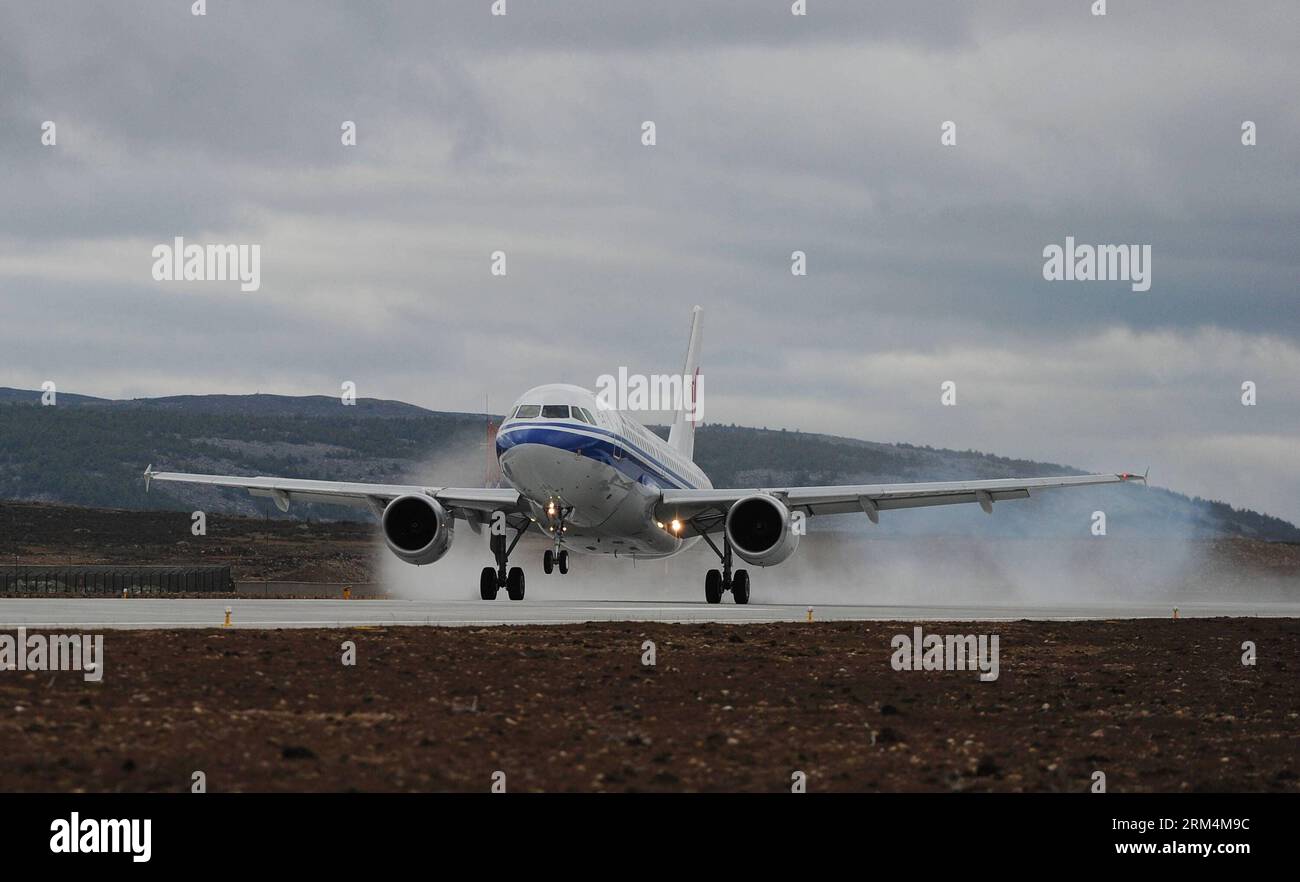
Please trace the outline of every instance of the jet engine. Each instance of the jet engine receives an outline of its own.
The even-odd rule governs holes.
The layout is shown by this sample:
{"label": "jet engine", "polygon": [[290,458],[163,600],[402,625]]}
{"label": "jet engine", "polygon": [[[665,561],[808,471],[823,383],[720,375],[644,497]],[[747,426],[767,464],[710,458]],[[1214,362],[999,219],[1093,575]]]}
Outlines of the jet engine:
{"label": "jet engine", "polygon": [[453,518],[436,499],[420,495],[408,495],[394,499],[385,507],[381,519],[381,528],[388,548],[400,559],[408,564],[419,565],[433,563],[445,555],[451,546],[454,532]]}
{"label": "jet engine", "polygon": [[790,557],[797,548],[800,536],[792,530],[791,513],[785,504],[775,497],[765,494],[756,494],[741,499],[731,506],[726,518],[725,527],[726,535],[735,553],[750,565],[764,567],[776,565]]}

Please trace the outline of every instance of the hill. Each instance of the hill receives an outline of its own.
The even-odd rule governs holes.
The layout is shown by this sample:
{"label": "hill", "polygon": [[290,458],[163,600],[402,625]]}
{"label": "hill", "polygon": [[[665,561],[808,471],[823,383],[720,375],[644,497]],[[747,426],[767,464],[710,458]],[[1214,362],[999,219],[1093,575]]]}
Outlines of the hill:
{"label": "hill", "polygon": [[[156,469],[360,481],[474,485],[483,481],[489,461],[483,415],[431,411],[397,401],[359,399],[355,406],[342,406],[337,398],[266,395],[199,395],[117,401],[59,392],[56,407],[40,406],[40,392],[0,388],[0,498],[120,508],[267,513],[269,503],[235,491],[158,484],[146,495],[140,472],[151,462]],[[875,532],[881,535],[1086,536],[1094,511],[1105,511],[1110,535],[1204,538],[1244,537],[1300,543],[1300,528],[1275,517],[1161,489],[1126,485],[1046,493],[1026,501],[999,505],[992,518],[967,505],[892,513],[873,528],[865,518],[841,517],[814,523],[817,528]],[[1079,473],[1068,466],[905,444],[887,444],[802,432],[704,424],[697,433],[696,459],[717,487],[971,479]],[[367,514],[336,507],[300,506],[290,512],[302,518],[367,519]]]}

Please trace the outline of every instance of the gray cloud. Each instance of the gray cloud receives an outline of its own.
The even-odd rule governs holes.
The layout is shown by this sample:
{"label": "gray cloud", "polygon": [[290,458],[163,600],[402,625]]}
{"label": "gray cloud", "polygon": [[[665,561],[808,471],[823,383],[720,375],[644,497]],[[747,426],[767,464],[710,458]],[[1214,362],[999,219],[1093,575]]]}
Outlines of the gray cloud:
{"label": "gray cloud", "polygon": [[[705,303],[712,418],[979,449],[1108,468],[1163,464],[1169,486],[1300,519],[1296,395],[1300,205],[1300,118],[1291,95],[1300,19],[1296,4],[1114,3],[1104,20],[1087,15],[1087,3],[858,3],[812,0],[805,20],[788,15],[789,3],[510,2],[506,19],[492,19],[484,2],[359,4],[210,2],[206,19],[190,17],[187,4],[0,5],[0,181],[8,210],[0,218],[0,343],[9,355],[4,385],[34,385],[53,376],[64,390],[116,396],[209,391],[331,392],[349,378],[366,394],[457,410],[504,404],[540,378],[586,383],[621,363],[645,371],[677,368],[688,307]],[[149,279],[150,247],[173,238],[263,244],[263,290],[250,295],[216,284],[161,285]],[[1156,256],[1154,289],[1043,282],[1040,249],[1071,234],[1085,242],[1150,242]],[[958,380],[963,396],[955,412],[936,407],[940,380]],[[1260,383],[1260,407],[1241,408],[1236,391],[1245,378]],[[647,150],[637,140],[642,119],[657,121],[659,145]],[[488,253],[508,251],[509,277],[488,276]],[[358,121],[360,146],[339,145],[341,120]],[[939,122],[958,122],[958,147],[939,147]],[[1259,146],[1239,146],[1241,120],[1259,123]],[[790,276],[791,250],[809,253],[809,277]],[[40,146],[39,123],[58,122],[59,147]]]}

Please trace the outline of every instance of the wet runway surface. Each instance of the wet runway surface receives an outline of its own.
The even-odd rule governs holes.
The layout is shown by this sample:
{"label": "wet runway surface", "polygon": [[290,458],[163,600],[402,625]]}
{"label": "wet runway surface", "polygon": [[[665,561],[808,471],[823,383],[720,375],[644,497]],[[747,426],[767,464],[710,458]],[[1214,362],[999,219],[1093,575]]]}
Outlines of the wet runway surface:
{"label": "wet runway surface", "polygon": [[[798,604],[709,605],[705,603],[568,600],[511,601],[445,600],[153,599],[155,598],[0,599],[0,628],[33,627],[154,629],[165,628],[221,627],[229,606],[233,628],[303,628],[349,626],[431,625],[450,626],[548,624],[623,621],[744,623],[806,621],[809,607]],[[968,620],[993,621],[1173,618],[1173,605],[1088,605],[1070,606],[994,605],[942,606],[818,604],[812,609],[815,621]],[[1179,617],[1300,617],[1300,603],[1188,603],[1179,606]]]}

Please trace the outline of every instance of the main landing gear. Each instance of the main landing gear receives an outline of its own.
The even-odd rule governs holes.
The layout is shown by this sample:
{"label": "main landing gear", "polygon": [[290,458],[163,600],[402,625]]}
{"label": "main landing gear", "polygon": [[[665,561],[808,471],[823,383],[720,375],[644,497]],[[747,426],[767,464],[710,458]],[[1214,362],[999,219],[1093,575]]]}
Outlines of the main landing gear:
{"label": "main landing gear", "polygon": [[722,550],[720,550],[707,533],[701,532],[700,534],[720,558],[722,569],[711,569],[706,573],[705,584],[706,601],[710,604],[720,604],[724,591],[730,591],[736,604],[748,604],[750,597],[750,581],[748,572],[741,568],[732,573],[732,548],[724,533]]}
{"label": "main landing gear", "polygon": [[494,534],[490,536],[490,548],[496,560],[496,566],[484,567],[481,573],[480,584],[480,595],[483,600],[496,600],[499,589],[505,587],[509,599],[517,601],[523,599],[525,594],[525,578],[523,569],[519,567],[507,568],[509,555],[524,533],[526,529],[517,529],[514,537],[507,547],[507,536]]}

